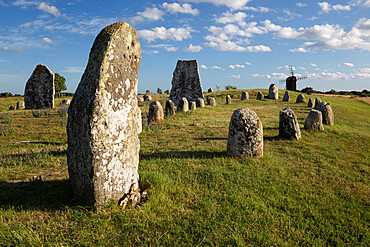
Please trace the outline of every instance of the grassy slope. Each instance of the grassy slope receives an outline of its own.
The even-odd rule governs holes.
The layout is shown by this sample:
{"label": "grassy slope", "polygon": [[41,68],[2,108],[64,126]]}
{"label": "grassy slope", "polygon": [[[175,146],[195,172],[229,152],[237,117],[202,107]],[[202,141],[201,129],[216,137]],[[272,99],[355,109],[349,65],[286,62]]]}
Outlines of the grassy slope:
{"label": "grassy slope", "polygon": [[[357,100],[339,97],[321,97],[324,101],[331,102],[335,115],[335,125],[320,132],[308,132],[303,129],[303,122],[309,111],[305,104],[294,104],[297,93],[292,93],[292,101],[288,103],[277,100],[255,101],[257,90],[248,90],[251,100],[243,102],[239,100],[242,91],[216,91],[218,106],[199,109],[187,115],[181,114],[166,120],[165,125],[151,130],[145,128],[140,136],[141,144],[139,172],[141,179],[154,185],[148,201],[136,209],[121,211],[113,201],[100,215],[78,205],[73,200],[69,187],[66,154],[66,134],[62,119],[53,109],[49,116],[34,119],[29,111],[8,112],[9,102],[17,102],[17,98],[0,99],[0,110],[13,116],[12,122],[6,124],[2,119],[0,125],[7,125],[11,130],[0,136],[0,236],[0,245],[47,245],[52,243],[58,245],[164,245],[184,245],[188,246],[205,245],[335,245],[367,245],[369,241],[369,182],[370,106]],[[234,110],[241,107],[247,107],[255,111],[262,121],[264,128],[264,157],[260,159],[240,159],[227,156],[226,149],[229,120]],[[288,105],[296,112],[302,131],[302,141],[282,140],[278,138],[278,112]],[[225,105],[225,93],[235,94],[232,105]],[[28,181],[34,176],[42,175],[42,181]],[[148,111],[148,105],[144,103],[141,107],[143,112]],[[17,143],[26,140],[30,143]]]}

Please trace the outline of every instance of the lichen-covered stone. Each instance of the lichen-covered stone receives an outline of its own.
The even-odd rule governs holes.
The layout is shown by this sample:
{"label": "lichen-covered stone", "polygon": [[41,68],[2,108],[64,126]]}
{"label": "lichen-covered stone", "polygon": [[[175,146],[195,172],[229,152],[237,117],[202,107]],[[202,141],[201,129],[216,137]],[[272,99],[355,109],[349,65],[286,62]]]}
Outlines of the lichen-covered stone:
{"label": "lichen-covered stone", "polygon": [[149,108],[148,119],[148,125],[155,125],[162,124],[164,121],[164,114],[162,106],[159,101],[154,101],[150,104]]}
{"label": "lichen-covered stone", "polygon": [[151,95],[147,94],[146,93],[143,97],[144,101],[151,101],[152,99]]}
{"label": "lichen-covered stone", "polygon": [[262,92],[260,91],[258,91],[257,96],[257,100],[264,100],[264,96]]}
{"label": "lichen-covered stone", "polygon": [[288,91],[285,91],[283,98],[283,101],[290,101],[290,96]]}
{"label": "lichen-covered stone", "polygon": [[136,30],[126,23],[118,22],[103,29],[97,36],[91,49],[87,66],[76,91],[68,111],[68,122],[67,126],[68,142],[67,156],[69,175],[73,191],[81,200],[99,210],[103,204],[112,199],[119,199],[127,193],[133,184],[137,184],[139,180],[138,169],[140,142],[138,136],[140,131],[141,119],[140,109],[138,108],[137,95],[138,71],[141,59],[141,49]]}
{"label": "lichen-covered stone", "polygon": [[227,152],[232,155],[240,157],[263,157],[263,128],[262,123],[255,112],[249,109],[245,108],[241,108],[236,110],[235,110],[231,118],[229,128],[227,148]]}
{"label": "lichen-covered stone", "polygon": [[179,112],[188,112],[189,110],[189,105],[188,101],[184,96],[180,101],[177,109],[178,109]]}
{"label": "lichen-covered stone", "polygon": [[168,116],[172,116],[175,115],[175,106],[172,100],[168,100],[167,102],[166,100],[165,112],[165,114],[168,118]]}
{"label": "lichen-covered stone", "polygon": [[315,101],[314,109],[319,110],[320,106],[320,105],[322,102],[321,98],[316,98]]}
{"label": "lichen-covered stone", "polygon": [[248,100],[249,98],[249,96],[248,92],[243,92],[241,96],[241,100]]}
{"label": "lichen-covered stone", "polygon": [[208,93],[210,93],[214,91],[212,90],[214,89],[210,88],[208,89]]}
{"label": "lichen-covered stone", "polygon": [[216,106],[217,104],[216,103],[216,99],[213,97],[208,97],[207,100],[208,98],[208,102],[210,106]]}
{"label": "lichen-covered stone", "polygon": [[177,65],[173,73],[172,86],[170,94],[170,98],[174,103],[177,107],[184,96],[188,101],[196,101],[199,97],[204,99],[202,87],[199,72],[197,61],[195,60],[186,61],[178,60]]}
{"label": "lichen-covered stone", "polygon": [[196,110],[196,106],[197,108],[196,103],[195,101],[191,101],[190,104],[190,110]]}
{"label": "lichen-covered stone", "polygon": [[226,97],[226,104],[231,104],[231,97],[232,96],[228,95]]}
{"label": "lichen-covered stone", "polygon": [[54,82],[54,74],[47,66],[38,64],[26,84],[24,95],[25,107],[27,109],[37,109],[54,108],[54,97],[55,93]]}
{"label": "lichen-covered stone", "polygon": [[304,95],[302,94],[300,94],[297,96],[296,103],[306,103],[306,100]]}
{"label": "lichen-covered stone", "polygon": [[16,105],[16,109],[19,110],[25,109],[25,104],[23,100],[19,100]]}
{"label": "lichen-covered stone", "polygon": [[269,93],[268,98],[271,99],[278,99],[278,88],[276,84],[271,84],[269,87]]}
{"label": "lichen-covered stone", "polygon": [[307,107],[312,108],[316,107],[315,106],[315,99],[314,98],[310,98],[308,102],[308,103]]}
{"label": "lichen-covered stone", "polygon": [[314,130],[324,130],[324,128],[322,122],[322,114],[320,111],[313,109],[312,108],[309,114],[306,118],[304,124],[304,128],[307,130],[313,129]]}
{"label": "lichen-covered stone", "polygon": [[201,108],[205,107],[205,102],[203,98],[198,98],[196,103],[198,104],[196,106]]}
{"label": "lichen-covered stone", "polygon": [[301,139],[301,134],[299,125],[297,119],[296,115],[290,108],[286,108],[281,111],[280,110],[279,119],[279,135],[283,138],[290,139],[294,139],[298,140]]}
{"label": "lichen-covered stone", "polygon": [[320,105],[320,110],[322,114],[322,116],[323,124],[331,126],[335,125],[334,124],[334,114],[331,105],[328,103],[322,102]]}

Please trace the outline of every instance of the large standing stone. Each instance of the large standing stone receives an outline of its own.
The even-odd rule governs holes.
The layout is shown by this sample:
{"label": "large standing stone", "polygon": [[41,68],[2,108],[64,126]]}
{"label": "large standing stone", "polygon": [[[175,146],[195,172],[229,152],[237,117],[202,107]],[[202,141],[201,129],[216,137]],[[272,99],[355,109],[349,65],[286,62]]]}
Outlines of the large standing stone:
{"label": "large standing stone", "polygon": [[249,98],[249,96],[248,92],[243,92],[241,96],[241,100],[248,100]]}
{"label": "large standing stone", "polygon": [[159,101],[154,101],[150,104],[149,108],[148,119],[148,125],[155,125],[162,124],[164,121],[164,114],[162,106]]}
{"label": "large standing stone", "polygon": [[205,102],[203,98],[198,98],[196,104],[197,102],[197,107],[203,108],[204,106],[205,108]]}
{"label": "large standing stone", "polygon": [[314,98],[310,98],[308,102],[308,103],[307,107],[314,108],[315,106],[315,99]]}
{"label": "large standing stone", "polygon": [[299,140],[301,137],[300,127],[299,126],[296,115],[290,108],[286,108],[281,111],[280,110],[279,119],[279,135],[284,138],[290,139],[294,139]]}
{"label": "large standing stone", "polygon": [[54,82],[54,74],[47,66],[38,64],[26,84],[24,96],[25,106],[26,109],[35,109],[54,108],[54,97],[55,93]]}
{"label": "large standing stone", "polygon": [[208,100],[208,104],[211,106],[216,106],[217,104],[216,103],[216,99],[213,97],[209,97],[207,98]]}
{"label": "large standing stone", "polygon": [[197,61],[195,60],[186,61],[178,60],[176,68],[173,73],[172,86],[170,94],[170,99],[176,104],[174,105],[179,105],[182,98],[185,97],[189,101],[196,101],[199,97],[204,99],[202,87],[199,72]]}
{"label": "large standing stone", "polygon": [[25,104],[23,100],[19,100],[16,105],[16,109],[19,110],[25,109]]}
{"label": "large standing stone", "polygon": [[278,88],[276,84],[271,84],[269,87],[269,93],[268,98],[271,99],[278,99]]}
{"label": "large standing stone", "polygon": [[319,130],[324,130],[324,128],[322,122],[322,114],[320,111],[313,109],[312,108],[309,114],[305,120],[304,124],[304,128],[308,130],[310,129]]}
{"label": "large standing stone", "polygon": [[137,95],[138,71],[141,59],[141,49],[136,30],[126,23],[118,22],[103,29],[97,36],[91,49],[87,66],[76,91],[68,111],[68,122],[67,126],[68,142],[67,156],[69,175],[74,193],[88,204],[98,209],[110,199],[119,199],[129,192],[132,185],[137,186],[139,178],[138,171],[140,142],[138,137],[141,123],[141,116],[137,101]]}
{"label": "large standing stone", "polygon": [[316,98],[315,101],[314,109],[319,110],[321,102],[322,102],[321,98]]}
{"label": "large standing stone", "polygon": [[290,96],[288,91],[285,91],[283,99],[283,101],[290,101]]}
{"label": "large standing stone", "polygon": [[166,116],[171,116],[175,115],[175,106],[172,100],[168,100],[167,102],[166,100],[166,105],[165,110]]}
{"label": "large standing stone", "polygon": [[322,116],[323,124],[331,126],[334,125],[334,114],[331,105],[329,103],[323,104],[325,102],[322,102],[320,106],[320,111],[322,112]]}
{"label": "large standing stone", "polygon": [[195,101],[191,101],[190,104],[190,110],[193,110],[191,111],[196,110],[196,102]]}
{"label": "large standing stone", "polygon": [[229,128],[227,148],[227,152],[232,155],[240,157],[263,157],[263,128],[262,123],[255,112],[249,109],[245,108],[241,108],[236,110],[235,110],[231,118]]}
{"label": "large standing stone", "polygon": [[210,88],[208,89],[208,93],[210,93],[214,91],[212,90],[214,89]]}
{"label": "large standing stone", "polygon": [[231,97],[232,96],[228,95],[226,97],[226,104],[231,104]]}
{"label": "large standing stone", "polygon": [[264,100],[264,96],[262,92],[260,91],[258,91],[257,96],[257,100]]}
{"label": "large standing stone", "polygon": [[306,100],[304,95],[302,94],[300,94],[297,96],[296,103],[306,103]]}
{"label": "large standing stone", "polygon": [[189,106],[188,101],[184,96],[180,101],[178,107],[178,111],[183,112],[188,112],[189,110]]}

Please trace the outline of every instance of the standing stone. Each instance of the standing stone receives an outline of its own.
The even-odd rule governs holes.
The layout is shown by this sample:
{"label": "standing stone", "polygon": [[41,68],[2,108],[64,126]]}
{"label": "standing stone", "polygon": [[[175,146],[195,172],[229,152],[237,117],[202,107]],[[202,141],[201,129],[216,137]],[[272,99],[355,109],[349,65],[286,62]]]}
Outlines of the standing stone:
{"label": "standing stone", "polygon": [[271,84],[269,87],[269,93],[268,98],[271,99],[278,99],[278,88],[276,84]]}
{"label": "standing stone", "polygon": [[151,95],[147,94],[146,93],[143,97],[144,101],[151,101],[152,99]]}
{"label": "standing stone", "polygon": [[315,106],[315,102],[314,98],[310,98],[308,102],[308,103],[307,107],[314,108]]}
{"label": "standing stone", "polygon": [[322,112],[325,107],[327,103],[324,101],[322,101],[319,105],[318,110]]}
{"label": "standing stone", "polygon": [[243,92],[241,96],[241,100],[248,100],[249,98],[249,96],[248,92]]}
{"label": "standing stone", "polygon": [[231,104],[231,99],[230,95],[227,95],[226,98],[226,104]]}
{"label": "standing stone", "polygon": [[280,110],[279,119],[279,135],[284,138],[289,139],[294,139],[299,140],[301,137],[300,127],[299,126],[296,115],[290,108],[286,108],[281,111]]}
{"label": "standing stone", "polygon": [[139,96],[138,97],[138,103],[140,103],[144,102],[144,98]]}
{"label": "standing stone", "polygon": [[190,110],[196,110],[196,102],[195,101],[191,101],[190,104]]}
{"label": "standing stone", "polygon": [[212,90],[214,89],[210,88],[208,89],[208,93],[210,93],[214,91]]}
{"label": "standing stone", "polygon": [[170,116],[176,115],[175,114],[175,106],[172,100],[170,100],[166,101],[166,103],[165,112],[167,117]]}
{"label": "standing stone", "polygon": [[[327,103],[322,106],[320,106],[320,111],[322,112],[322,116],[323,124],[331,126],[335,125],[334,124],[334,114],[331,105],[328,103]],[[324,102],[320,103],[323,104]]]}
{"label": "standing stone", "polygon": [[26,109],[37,109],[54,108],[54,97],[55,93],[54,82],[54,74],[47,66],[38,64],[26,84],[24,96],[25,106]]}
{"label": "standing stone", "polygon": [[245,108],[241,108],[236,110],[235,110],[231,118],[229,128],[227,148],[227,152],[232,155],[240,157],[263,157],[263,128],[262,123],[255,112],[249,109]]}
{"label": "standing stone", "polygon": [[176,104],[174,105],[179,105],[182,98],[185,97],[189,101],[196,101],[199,97],[204,99],[203,92],[198,67],[197,60],[193,60],[187,61],[178,60],[176,68],[173,73],[172,86],[170,94],[170,99]]}
{"label": "standing stone", "polygon": [[321,98],[316,98],[315,101],[314,109],[319,110],[321,102],[322,102]]}
{"label": "standing stone", "polygon": [[198,98],[196,104],[197,102],[197,107],[203,108],[204,106],[205,108],[205,103],[203,98]]}
{"label": "standing stone", "polygon": [[216,99],[213,97],[208,97],[209,105],[212,106],[216,106]]}
{"label": "standing stone", "polygon": [[296,103],[306,103],[306,100],[303,94],[300,94],[297,96]]}
{"label": "standing stone", "polygon": [[23,100],[19,100],[16,105],[16,109],[19,110],[25,109],[25,104]]}
{"label": "standing stone", "polygon": [[289,103],[290,99],[290,96],[288,91],[285,91],[283,99],[283,101],[288,101]]}
{"label": "standing stone", "polygon": [[130,187],[138,185],[139,178],[138,171],[140,142],[138,137],[141,123],[141,116],[137,100],[138,71],[141,59],[141,49],[136,30],[126,23],[118,22],[103,29],[97,36],[91,49],[87,66],[76,91],[68,111],[68,122],[67,126],[68,142],[67,158],[69,175],[73,192],[88,205],[94,206],[98,210],[108,201],[112,199],[118,200],[130,191]]}
{"label": "standing stone", "polygon": [[264,100],[264,96],[262,92],[260,91],[258,91],[257,96],[257,100]]}
{"label": "standing stone", "polygon": [[154,101],[150,104],[149,108],[148,119],[148,125],[158,125],[163,123],[164,121],[164,114],[162,106],[159,101]]}
{"label": "standing stone", "polygon": [[61,103],[63,105],[70,105],[71,101],[70,99],[63,99]]}
{"label": "standing stone", "polygon": [[309,114],[305,120],[304,124],[304,128],[307,130],[311,129],[318,130],[324,130],[324,128],[322,122],[322,114],[320,111],[313,109],[312,108]]}
{"label": "standing stone", "polygon": [[16,110],[16,107],[15,106],[11,106],[10,105],[9,110]]}
{"label": "standing stone", "polygon": [[184,97],[183,97],[180,102],[178,106],[178,111],[183,112],[187,112],[189,111],[189,107],[188,100]]}

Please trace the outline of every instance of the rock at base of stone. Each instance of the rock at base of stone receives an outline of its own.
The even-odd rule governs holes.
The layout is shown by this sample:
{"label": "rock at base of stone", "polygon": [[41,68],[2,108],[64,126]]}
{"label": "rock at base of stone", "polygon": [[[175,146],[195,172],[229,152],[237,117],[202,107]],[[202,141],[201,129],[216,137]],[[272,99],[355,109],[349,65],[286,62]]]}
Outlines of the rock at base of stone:
{"label": "rock at base of stone", "polygon": [[226,104],[231,104],[231,97],[232,96],[228,95],[226,97]]}
{"label": "rock at base of stone", "polygon": [[146,93],[143,97],[144,101],[151,101],[152,99],[151,95],[147,94]]}
{"label": "rock at base of stone", "polygon": [[191,111],[196,110],[196,102],[195,101],[191,101],[190,104],[190,110],[193,110]]}
{"label": "rock at base of stone", "polygon": [[184,97],[180,100],[177,110],[180,112],[188,112],[189,110],[189,105],[188,100]]}
{"label": "rock at base of stone", "polygon": [[258,91],[257,96],[257,100],[264,100],[264,96],[262,92],[260,91]]}
{"label": "rock at base of stone", "polygon": [[328,103],[322,102],[320,105],[320,110],[322,114],[322,116],[323,124],[331,126],[335,125],[334,124],[334,114],[331,105]]}
{"label": "rock at base of stone", "polygon": [[148,119],[148,125],[152,125],[151,126],[163,124],[164,120],[164,114],[162,106],[159,101],[154,101],[150,104],[149,108]]}
{"label": "rock at base of stone", "polygon": [[99,210],[110,200],[117,200],[130,191],[132,184],[138,184],[139,178],[138,170],[140,143],[138,136],[140,131],[141,115],[137,100],[138,71],[141,59],[141,49],[136,30],[126,23],[118,22],[103,29],[96,38],[90,52],[88,63],[68,110],[68,121],[67,126],[68,142],[67,157],[69,176],[74,195],[87,205]]}
{"label": "rock at base of stone", "polygon": [[25,104],[23,100],[19,100],[17,103],[16,108],[17,110],[21,110],[25,109]]}
{"label": "rock at base of stone", "polygon": [[175,114],[175,110],[176,112],[175,106],[172,100],[170,100],[166,101],[166,103],[165,112],[167,117],[170,116],[176,115]]}
{"label": "rock at base of stone", "polygon": [[38,64],[26,84],[24,95],[25,109],[37,109],[54,108],[54,97],[55,93],[54,82],[54,74],[47,66]]}
{"label": "rock at base of stone", "polygon": [[289,103],[290,99],[290,96],[288,91],[285,91],[283,98],[283,101],[288,101]]}
{"label": "rock at base of stone", "polygon": [[209,93],[213,92],[213,89],[211,88],[209,88],[207,92]]}
{"label": "rock at base of stone", "polygon": [[198,98],[196,103],[198,104],[196,106],[201,108],[205,107],[205,102],[203,98]]}
{"label": "rock at base of stone", "polygon": [[316,98],[315,101],[314,109],[319,110],[320,106],[320,105],[322,102],[321,98]]}
{"label": "rock at base of stone", "polygon": [[313,109],[312,108],[309,114],[305,120],[304,124],[304,128],[307,130],[312,130],[310,129],[317,130],[324,130],[324,128],[322,122],[322,114],[320,111]]}
{"label": "rock at base of stone", "polygon": [[16,110],[16,107],[15,106],[11,106],[10,105],[9,110]]}
{"label": "rock at base of stone", "polygon": [[276,84],[271,84],[269,87],[269,93],[268,98],[271,99],[278,99],[278,88]]}
{"label": "rock at base of stone", "polygon": [[290,108],[286,108],[281,111],[280,110],[279,119],[279,135],[283,138],[290,139],[294,139],[298,140],[301,139],[301,134],[299,125],[297,119],[296,115]]}
{"label": "rock at base of stone", "polygon": [[241,100],[248,100],[249,98],[249,96],[248,92],[243,92],[241,96]]}
{"label": "rock at base of stone", "polygon": [[315,99],[314,98],[310,98],[308,102],[308,103],[307,107],[312,108],[316,107],[315,106]]}
{"label": "rock at base of stone", "polygon": [[228,154],[240,157],[263,157],[263,128],[262,123],[255,112],[249,109],[245,108],[241,108],[234,111],[230,121],[228,137],[227,150]]}
{"label": "rock at base of stone", "polygon": [[302,94],[300,94],[297,96],[296,103],[306,103],[306,100],[304,95]]}
{"label": "rock at base of stone", "polygon": [[211,106],[216,106],[217,104],[216,103],[216,99],[213,97],[208,97],[207,100],[208,100],[208,104]]}

